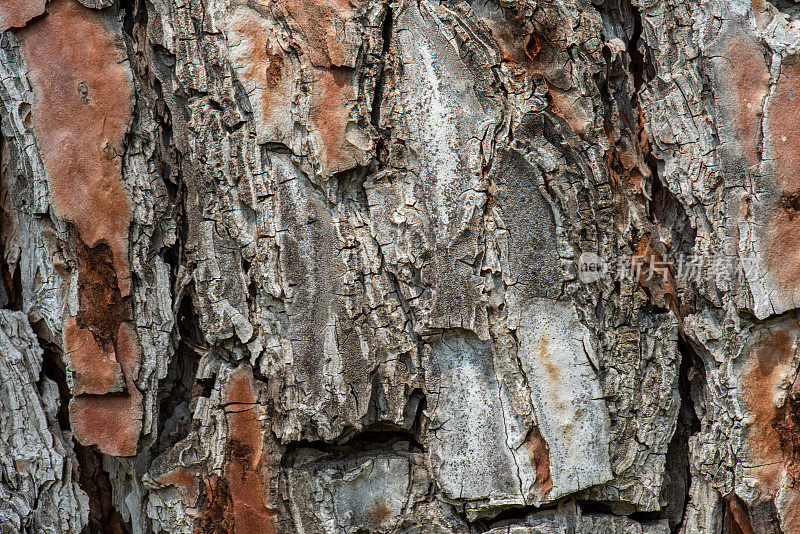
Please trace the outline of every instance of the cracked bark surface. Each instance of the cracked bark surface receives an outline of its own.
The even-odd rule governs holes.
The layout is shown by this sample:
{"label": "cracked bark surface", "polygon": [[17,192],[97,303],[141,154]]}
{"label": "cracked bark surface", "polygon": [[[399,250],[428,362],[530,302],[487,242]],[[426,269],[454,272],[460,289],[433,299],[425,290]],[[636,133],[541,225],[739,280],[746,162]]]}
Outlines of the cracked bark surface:
{"label": "cracked bark surface", "polygon": [[[800,533],[800,355],[800,58],[800,8],[790,1],[628,0],[2,0],[0,18],[0,533],[450,533],[535,534]],[[633,276],[582,281],[582,256],[615,262],[638,258]],[[705,260],[694,277],[676,267],[684,256]]]}

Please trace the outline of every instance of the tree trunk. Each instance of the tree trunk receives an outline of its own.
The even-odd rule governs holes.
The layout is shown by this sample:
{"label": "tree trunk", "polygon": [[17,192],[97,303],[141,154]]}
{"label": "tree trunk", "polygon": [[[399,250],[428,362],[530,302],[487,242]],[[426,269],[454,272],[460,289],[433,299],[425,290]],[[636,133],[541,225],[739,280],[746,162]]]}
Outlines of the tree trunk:
{"label": "tree trunk", "polygon": [[4,533],[586,533],[800,533],[800,356],[800,8],[788,0],[388,0],[0,0],[0,214],[0,531]]}

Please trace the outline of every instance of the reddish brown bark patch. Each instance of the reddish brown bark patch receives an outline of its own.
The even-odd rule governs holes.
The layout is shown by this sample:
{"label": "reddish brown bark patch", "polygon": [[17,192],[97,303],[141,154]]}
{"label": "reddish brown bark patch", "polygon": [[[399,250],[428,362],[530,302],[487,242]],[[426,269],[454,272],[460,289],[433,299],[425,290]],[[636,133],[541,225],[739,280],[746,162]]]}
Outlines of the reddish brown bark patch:
{"label": "reddish brown bark patch", "polygon": [[669,263],[664,261],[664,255],[660,250],[666,251],[666,247],[661,243],[653,240],[650,234],[646,234],[640,239],[635,253],[630,260],[633,271],[637,276],[638,281],[652,303],[656,306],[669,309],[680,322],[682,318],[677,297],[676,283]]}
{"label": "reddish brown bark patch", "polygon": [[280,3],[288,10],[298,29],[296,34],[304,38],[305,44],[303,52],[307,54],[312,64],[317,67],[341,66],[346,64],[341,45],[342,36],[338,35],[339,28],[343,28],[344,22],[352,17],[352,11],[348,0],[293,0]]}
{"label": "reddish brown bark patch", "polygon": [[782,65],[781,74],[768,108],[770,137],[769,141],[775,157],[775,168],[778,185],[784,192],[797,192],[800,188],[800,152],[797,148],[800,143],[800,63],[796,59],[792,62],[787,61]]}
{"label": "reddish brown bark patch", "polygon": [[187,506],[192,507],[197,506],[200,490],[199,484],[200,478],[198,472],[194,469],[179,466],[154,478],[157,483],[167,486],[173,486],[178,489],[182,500]]}
{"label": "reddish brown bark patch", "polygon": [[724,529],[725,534],[755,534],[748,512],[746,505],[736,494],[729,494],[725,499],[725,505],[728,513],[726,515]]}
{"label": "reddish brown bark patch", "polygon": [[[110,30],[111,22],[106,14],[85,8],[73,0],[54,0],[49,5],[49,14],[18,32],[34,93],[33,124],[49,175],[52,204],[59,218],[74,224],[78,244],[78,283],[79,311],[74,320],[70,319],[65,329],[65,342],[77,379],[74,393],[93,393],[75,398],[70,403],[70,416],[75,437],[84,445],[96,445],[105,455],[130,456],[135,455],[142,422],[141,395],[133,383],[139,364],[139,348],[132,326],[123,322],[130,319],[130,308],[123,298],[131,292],[128,258],[128,229],[131,208],[122,182],[121,161],[124,137],[131,118],[132,96],[131,80],[118,45],[121,36]],[[121,367],[127,392],[123,394],[99,395],[117,389],[111,378],[117,379],[112,353]]]}
{"label": "reddish brown bark patch", "polygon": [[747,368],[742,377],[743,396],[751,416],[748,434],[753,463],[758,466],[755,471],[759,489],[766,494],[773,494],[777,489],[788,462],[794,463],[793,455],[788,456],[785,452],[785,438],[780,435],[786,432],[783,412],[775,407],[775,395],[781,381],[789,369],[792,357],[793,345],[800,329],[796,320],[788,320],[783,323],[770,329],[760,337],[749,354]]}
{"label": "reddish brown bark patch", "polygon": [[[271,116],[273,106],[277,105],[286,106],[290,102],[279,99],[286,94],[281,84],[284,76],[284,54],[271,32],[265,30],[264,26],[252,16],[246,14],[235,18],[232,29],[238,36],[246,41],[246,45],[249,49],[247,67],[242,75],[261,89],[261,113],[264,120]],[[273,41],[268,40],[272,37]]]}
{"label": "reddish brown bark patch", "polygon": [[392,511],[383,500],[377,500],[365,511],[364,518],[365,526],[369,527],[371,532],[375,532],[380,531],[381,527],[385,520],[391,517],[394,515]]}
{"label": "reddish brown bark patch", "polygon": [[536,475],[535,480],[539,486],[540,498],[545,498],[552,488],[552,481],[550,467],[550,454],[549,447],[538,428],[534,427],[529,433],[524,443],[528,450],[529,457],[535,467]]}
{"label": "reddish brown bark patch", "polygon": [[45,7],[45,0],[3,0],[0,3],[0,34],[10,28],[21,28],[30,20],[44,13]]}
{"label": "reddish brown bark patch", "polygon": [[233,502],[227,482],[224,478],[212,477],[205,481],[204,488],[206,504],[200,517],[194,529],[194,534],[235,534]]}
{"label": "reddish brown bark patch", "polygon": [[22,47],[35,97],[33,108],[33,124],[50,178],[52,203],[58,215],[74,225],[83,241],[90,247],[104,242],[111,252],[121,293],[127,296],[130,286],[128,260],[128,227],[130,219],[130,204],[121,180],[121,157],[124,137],[131,117],[132,95],[130,78],[116,43],[117,36],[107,31],[105,14],[83,7],[73,0],[55,0],[49,4],[49,14],[19,32]]}
{"label": "reddish brown bark patch", "polygon": [[800,287],[800,219],[796,215],[795,209],[782,203],[777,206],[773,216],[768,224],[767,233],[767,248],[766,265],[770,272],[775,275],[778,284],[777,291],[782,292],[787,290],[791,292],[795,288]]}
{"label": "reddish brown bark patch", "polygon": [[232,501],[233,525],[235,534],[275,534],[272,512],[265,506],[268,490],[265,480],[264,443],[262,424],[263,410],[254,391],[252,375],[247,367],[241,366],[230,377],[225,394],[226,406],[225,410],[229,427],[228,459],[225,469],[225,476]]}
{"label": "reddish brown bark patch", "polygon": [[727,47],[724,67],[725,75],[731,90],[734,116],[733,121],[735,136],[749,164],[754,165],[759,162],[758,146],[761,128],[763,102],[768,92],[769,76],[763,52],[752,38],[739,37],[731,40]]}
{"label": "reddish brown bark patch", "polygon": [[189,486],[195,484],[197,481],[197,473],[184,467],[179,467],[155,478],[155,481],[163,485],[182,486]]}
{"label": "reddish brown bark patch", "polygon": [[350,106],[350,101],[354,96],[352,84],[352,70],[345,68],[333,68],[329,69],[315,69],[318,77],[313,89],[310,114],[310,119],[318,135],[322,150],[323,166],[333,172],[352,166],[353,161],[347,161],[344,154],[349,144],[346,139],[346,133],[349,120]]}
{"label": "reddish brown bark patch", "polygon": [[79,242],[78,251],[79,266],[78,275],[78,285],[79,309],[76,318],[77,324],[82,328],[88,329],[102,342],[108,344],[113,340],[119,329],[119,325],[130,316],[129,307],[124,301],[118,285],[117,272],[114,267],[114,259],[110,249],[105,243],[100,243],[94,247],[88,247]]}
{"label": "reddish brown bark patch", "polygon": [[572,92],[560,90],[554,87],[550,87],[549,95],[551,108],[554,113],[563,119],[573,131],[579,134],[583,133],[591,123],[591,117],[582,112],[578,105],[578,101],[579,97],[575,96]]}
{"label": "reddish brown bark patch", "polygon": [[786,62],[782,67],[781,76],[769,104],[770,137],[769,141],[775,157],[774,162],[777,184],[782,194],[781,201],[776,204],[773,215],[767,227],[767,251],[766,266],[775,275],[779,292],[787,290],[791,293],[800,286],[800,214],[800,152],[796,149],[800,141],[800,81],[800,62],[793,63]]}
{"label": "reddish brown bark patch", "polygon": [[125,385],[121,367],[117,361],[114,352],[106,350],[95,338],[89,330],[78,326],[74,318],[69,318],[65,327],[65,343],[74,385],[72,391],[73,395],[88,394],[101,395],[114,392],[123,392]]}
{"label": "reddish brown bark patch", "polygon": [[118,395],[84,395],[73,398],[69,405],[70,418],[76,439],[83,445],[95,445],[105,454],[116,456],[135,456],[138,445],[138,439],[142,426],[142,395],[133,383],[139,369],[139,351],[133,327],[127,323],[122,323],[116,337],[115,350],[117,359],[121,366],[126,380],[127,393]]}

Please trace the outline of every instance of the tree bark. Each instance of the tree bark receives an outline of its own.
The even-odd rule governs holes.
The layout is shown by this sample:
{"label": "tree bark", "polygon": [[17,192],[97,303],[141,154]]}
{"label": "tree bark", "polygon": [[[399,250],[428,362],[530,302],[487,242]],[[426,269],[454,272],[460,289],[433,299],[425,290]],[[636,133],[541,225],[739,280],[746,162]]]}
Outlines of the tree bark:
{"label": "tree bark", "polygon": [[800,59],[800,9],[788,0],[388,0],[1,0],[0,13],[0,531],[11,533],[587,533],[800,533],[800,356]]}

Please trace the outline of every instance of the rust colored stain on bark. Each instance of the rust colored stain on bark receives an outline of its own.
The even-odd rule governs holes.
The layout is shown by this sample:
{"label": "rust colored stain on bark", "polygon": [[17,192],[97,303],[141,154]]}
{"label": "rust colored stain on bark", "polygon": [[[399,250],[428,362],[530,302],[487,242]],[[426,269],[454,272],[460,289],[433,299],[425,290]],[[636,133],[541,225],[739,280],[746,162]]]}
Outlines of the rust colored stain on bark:
{"label": "rust colored stain on bark", "polygon": [[228,457],[225,469],[225,476],[232,501],[233,527],[233,534],[272,534],[276,532],[273,521],[273,515],[264,502],[268,489],[263,479],[265,475],[263,458],[264,452],[261,419],[263,412],[253,388],[252,377],[249,370],[244,366],[237,369],[229,380],[225,396],[226,404],[226,414],[229,428]]}
{"label": "rust colored stain on bark", "polygon": [[769,141],[775,157],[775,168],[778,185],[782,190],[788,193],[793,193],[800,190],[800,151],[796,150],[800,142],[800,62],[795,59],[793,63],[783,63],[781,70],[781,74],[773,95],[769,103],[768,110],[770,137]]}
{"label": "rust colored stain on bark", "polygon": [[759,489],[766,494],[773,494],[779,486],[790,460],[784,453],[780,432],[776,429],[775,424],[783,419],[783,414],[775,406],[775,397],[780,383],[790,369],[794,341],[800,331],[800,327],[796,320],[787,320],[762,335],[749,354],[747,368],[742,377],[743,396],[751,417],[748,434],[753,463],[758,466],[755,471]]}
{"label": "rust colored stain on bark", "polygon": [[577,104],[577,98],[568,92],[560,90],[554,87],[550,87],[549,95],[551,108],[554,113],[566,121],[570,128],[577,133],[583,133],[591,123],[591,117],[581,112]]}
{"label": "rust colored stain on bark", "polygon": [[125,385],[121,366],[117,361],[112,347],[108,348],[104,347],[95,339],[90,330],[79,327],[75,319],[70,317],[65,326],[65,343],[69,360],[70,368],[73,374],[73,395],[88,394],[101,395],[114,392],[123,392]]}
{"label": "rust colored stain on bark", "polygon": [[749,164],[754,165],[758,163],[759,157],[757,148],[760,134],[763,102],[768,92],[769,76],[764,55],[756,42],[752,39],[740,37],[730,41],[727,47],[724,65],[725,76],[731,88],[733,98],[734,128],[736,138]]}
{"label": "rust colored stain on bark", "polygon": [[539,486],[540,498],[545,498],[552,488],[552,481],[550,467],[550,454],[549,447],[538,428],[534,427],[529,433],[524,443],[527,449],[531,461],[535,467],[536,475],[535,480]]}
{"label": "rust colored stain on bark", "polygon": [[298,26],[298,35],[302,35],[305,42],[304,53],[308,54],[312,64],[317,67],[341,66],[345,64],[345,58],[340,44],[342,37],[337,34],[344,25],[344,21],[350,19],[353,14],[348,0],[293,0],[282,3]]}
{"label": "rust colored stain on bark", "polygon": [[364,518],[365,526],[369,526],[371,531],[380,531],[383,522],[394,515],[391,509],[381,500],[376,500],[364,514]]}
{"label": "rust colored stain on bark", "polygon": [[320,138],[324,164],[325,168],[334,172],[349,166],[343,155],[343,145],[348,144],[345,137],[349,118],[350,107],[349,102],[353,97],[352,76],[352,69],[342,68],[333,68],[329,69],[315,69],[319,80],[315,83],[312,97],[310,119]]}
{"label": "rust colored stain on bark", "polygon": [[561,382],[561,373],[557,366],[552,361],[550,354],[550,342],[548,336],[543,336],[538,348],[539,358],[550,380],[555,383]]}
{"label": "rust colored stain on bark", "polygon": [[125,394],[93,395],[83,395],[73,398],[70,403],[69,409],[72,428],[77,440],[84,445],[96,445],[102,453],[114,456],[135,456],[137,449],[139,436],[142,426],[142,395],[133,383],[139,369],[139,351],[133,327],[127,323],[122,323],[116,336],[115,349],[116,357],[122,368],[126,381],[127,390]]}
{"label": "rust colored stain on bark", "polygon": [[21,28],[30,20],[44,13],[45,7],[45,0],[3,0],[0,3],[0,33],[5,31],[10,28]]}
{"label": "rust colored stain on bark", "polygon": [[121,180],[121,156],[124,136],[131,117],[132,95],[130,76],[116,43],[115,37],[105,26],[105,15],[84,7],[72,0],[55,0],[49,4],[49,14],[19,32],[22,47],[35,97],[33,108],[33,124],[49,175],[53,206],[60,217],[74,224],[82,240],[90,247],[105,242],[111,251],[122,296],[128,295],[130,286],[128,260],[128,228],[130,217],[130,204]]}
{"label": "rust colored stain on bark", "polygon": [[206,503],[202,513],[194,529],[194,534],[234,534],[233,503],[227,481],[222,478],[213,476],[205,480],[204,489]]}

